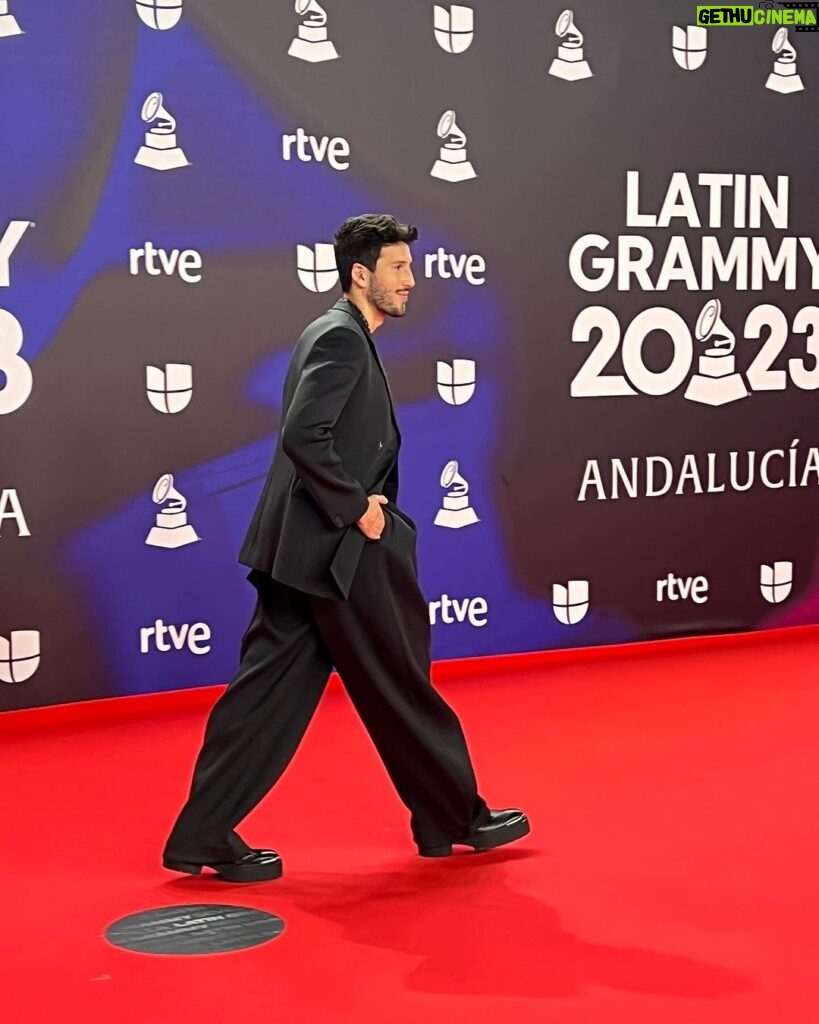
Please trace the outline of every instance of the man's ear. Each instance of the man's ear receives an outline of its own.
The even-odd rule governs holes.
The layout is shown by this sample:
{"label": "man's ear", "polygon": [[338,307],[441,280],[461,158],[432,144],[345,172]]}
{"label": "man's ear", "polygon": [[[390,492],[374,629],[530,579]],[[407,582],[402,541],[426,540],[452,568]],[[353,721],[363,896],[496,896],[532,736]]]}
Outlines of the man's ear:
{"label": "man's ear", "polygon": [[358,263],[354,263],[351,269],[352,282],[360,288],[365,289],[368,284],[368,276],[370,272],[363,264]]}

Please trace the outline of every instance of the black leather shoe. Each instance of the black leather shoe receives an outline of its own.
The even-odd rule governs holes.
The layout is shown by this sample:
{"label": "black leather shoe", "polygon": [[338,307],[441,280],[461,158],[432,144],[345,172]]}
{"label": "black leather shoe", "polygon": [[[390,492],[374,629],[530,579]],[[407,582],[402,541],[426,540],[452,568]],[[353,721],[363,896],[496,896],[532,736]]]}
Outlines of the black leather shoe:
{"label": "black leather shoe", "polygon": [[520,839],[530,832],[530,826],[527,817],[521,810],[513,808],[489,812],[489,821],[476,828],[465,838],[452,840],[452,842],[432,847],[419,847],[419,855],[423,857],[446,857],[453,854],[453,844],[471,846],[477,852],[487,851]]}
{"label": "black leather shoe", "polygon": [[163,866],[168,869],[199,876],[204,866],[210,868],[226,881],[235,882],[256,882],[276,879],[282,876],[282,860],[275,850],[251,850],[248,854],[229,862],[212,862],[201,864],[177,860],[169,857],[163,858]]}

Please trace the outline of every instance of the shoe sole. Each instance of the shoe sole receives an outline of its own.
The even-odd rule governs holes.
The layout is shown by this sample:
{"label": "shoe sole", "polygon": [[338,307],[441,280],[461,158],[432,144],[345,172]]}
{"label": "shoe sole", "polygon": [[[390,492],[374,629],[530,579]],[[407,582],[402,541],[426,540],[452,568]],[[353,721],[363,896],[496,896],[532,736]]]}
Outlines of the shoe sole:
{"label": "shoe sole", "polygon": [[204,865],[165,859],[162,864],[166,869],[193,875],[200,875],[204,867],[209,867],[223,880],[236,883],[274,880],[281,877],[283,873],[283,866],[280,859],[257,865],[209,864]]}
{"label": "shoe sole", "polygon": [[433,847],[419,848],[419,855],[428,858],[438,858],[451,856],[453,852],[453,845],[462,845],[471,847],[475,852],[486,852],[523,838],[530,833],[530,825],[526,816],[522,814],[520,818],[514,819],[507,825],[498,829],[491,834],[471,840],[457,840],[452,843]]}

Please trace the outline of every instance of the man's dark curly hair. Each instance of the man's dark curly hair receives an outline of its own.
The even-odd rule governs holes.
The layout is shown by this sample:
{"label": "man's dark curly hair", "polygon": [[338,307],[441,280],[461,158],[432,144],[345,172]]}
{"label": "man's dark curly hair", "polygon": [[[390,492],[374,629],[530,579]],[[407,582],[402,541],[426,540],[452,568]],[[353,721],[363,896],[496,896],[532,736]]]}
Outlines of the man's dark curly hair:
{"label": "man's dark curly hair", "polygon": [[347,219],[336,232],[334,240],[335,256],[342,289],[345,293],[350,289],[352,281],[352,266],[358,262],[373,272],[383,246],[403,242],[410,244],[418,239],[417,227],[400,223],[392,216],[384,214],[366,214]]}

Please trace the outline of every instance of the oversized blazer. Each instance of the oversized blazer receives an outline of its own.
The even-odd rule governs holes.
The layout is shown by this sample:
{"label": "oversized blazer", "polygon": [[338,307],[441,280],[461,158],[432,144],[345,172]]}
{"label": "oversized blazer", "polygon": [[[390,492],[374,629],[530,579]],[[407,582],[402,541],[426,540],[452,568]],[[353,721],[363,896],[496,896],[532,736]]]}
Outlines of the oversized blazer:
{"label": "oversized blazer", "polygon": [[343,298],[306,328],[296,345],[285,380],[280,431],[272,463],[239,556],[239,561],[301,591],[324,597],[347,598],[366,538],[356,524],[368,507],[368,495],[381,492],[393,503],[397,502],[400,437],[387,378],[363,316],[353,304]]}

